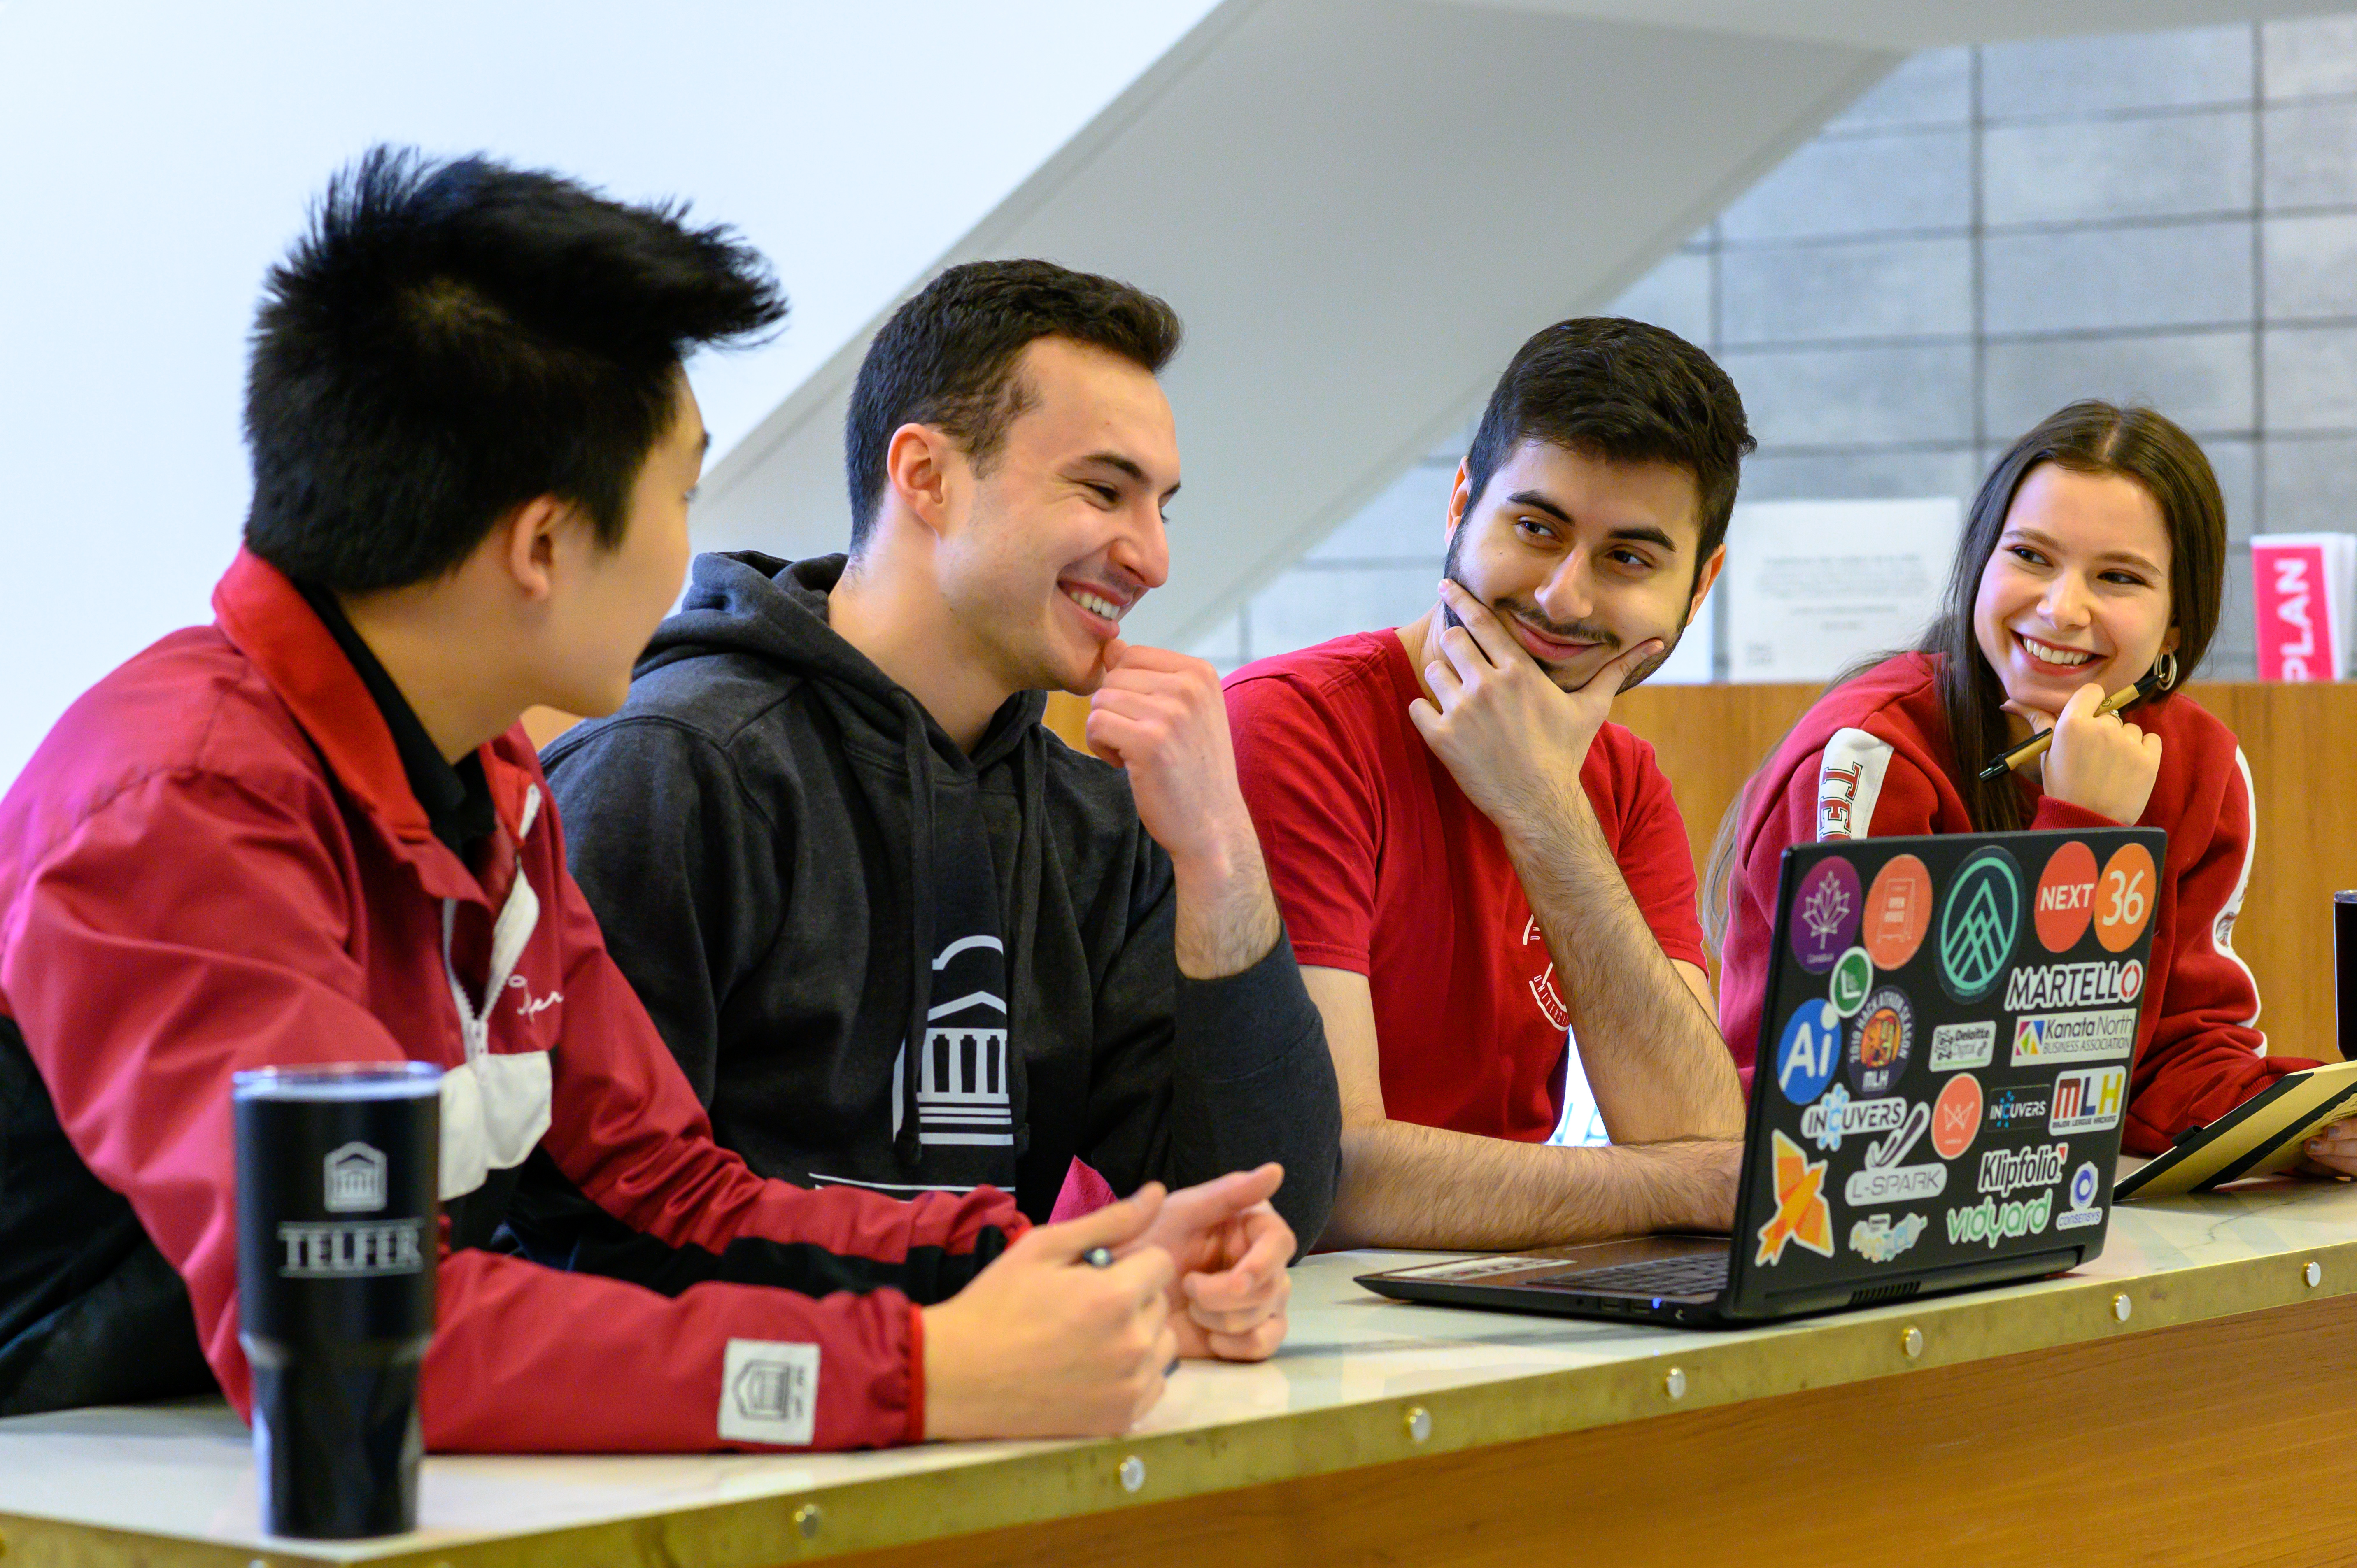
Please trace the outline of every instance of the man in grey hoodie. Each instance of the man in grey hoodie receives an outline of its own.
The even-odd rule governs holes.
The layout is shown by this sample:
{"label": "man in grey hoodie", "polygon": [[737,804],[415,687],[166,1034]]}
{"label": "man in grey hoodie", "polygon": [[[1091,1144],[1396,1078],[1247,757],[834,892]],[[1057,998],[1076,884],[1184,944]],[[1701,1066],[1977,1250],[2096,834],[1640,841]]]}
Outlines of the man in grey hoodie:
{"label": "man in grey hoodie", "polygon": [[[1163,510],[1179,481],[1175,427],[1157,375],[1178,345],[1179,321],[1164,302],[1117,282],[1031,261],[953,267],[885,325],[861,367],[846,425],[851,553],[790,564],[750,553],[699,557],[682,608],[654,636],[619,713],[566,733],[546,753],[573,868],[619,962],[710,1112],[717,1137],[764,1176],[905,1194],[996,1185],[1045,1220],[1078,1157],[1121,1192],[1155,1179],[1180,1187],[1275,1161],[1284,1184],[1196,1265],[1227,1293],[1195,1307],[1197,1352],[1265,1355],[1283,1322],[1283,1262],[1323,1229],[1338,1179],[1340,1112],[1330,1055],[1288,946],[1236,778],[1217,674],[1201,661],[1122,640],[1120,618],[1168,574]],[[650,1251],[543,1169],[528,1172],[511,1226],[526,1251],[667,1287],[710,1276],[717,1263]],[[1093,693],[1085,756],[1040,725],[1046,689]]]}

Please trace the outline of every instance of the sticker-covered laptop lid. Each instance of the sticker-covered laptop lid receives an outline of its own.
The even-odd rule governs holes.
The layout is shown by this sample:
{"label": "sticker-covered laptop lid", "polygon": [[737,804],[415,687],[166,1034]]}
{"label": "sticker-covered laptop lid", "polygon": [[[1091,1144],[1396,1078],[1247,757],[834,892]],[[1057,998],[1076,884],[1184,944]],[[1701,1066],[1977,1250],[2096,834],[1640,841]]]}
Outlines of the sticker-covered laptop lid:
{"label": "sticker-covered laptop lid", "polygon": [[1878,1286],[1932,1291],[2017,1256],[2063,1268],[2100,1251],[2142,1006],[2162,833],[2157,829],[1835,841],[1786,851],[1751,1105],[1752,1122],[1731,1271],[1733,1309],[1787,1310],[1796,1298],[1864,1300]]}

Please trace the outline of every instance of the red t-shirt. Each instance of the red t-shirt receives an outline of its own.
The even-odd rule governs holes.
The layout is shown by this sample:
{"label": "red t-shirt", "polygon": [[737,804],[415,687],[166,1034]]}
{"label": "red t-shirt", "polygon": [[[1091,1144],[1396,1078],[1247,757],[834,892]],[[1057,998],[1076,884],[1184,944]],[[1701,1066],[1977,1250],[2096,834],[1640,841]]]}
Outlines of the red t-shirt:
{"label": "red t-shirt", "polygon": [[[1548,1138],[1560,1114],[1569,1017],[1554,982],[1553,963],[1500,835],[1416,732],[1407,708],[1422,693],[1395,632],[1360,633],[1243,667],[1225,682],[1239,775],[1297,960],[1303,964],[1351,970],[1370,977],[1386,1115],[1397,1120],[1534,1143]],[[1620,725],[1606,723],[1589,749],[1580,778],[1633,898],[1671,959],[1705,964],[1690,852],[1682,820],[1649,745]]]}

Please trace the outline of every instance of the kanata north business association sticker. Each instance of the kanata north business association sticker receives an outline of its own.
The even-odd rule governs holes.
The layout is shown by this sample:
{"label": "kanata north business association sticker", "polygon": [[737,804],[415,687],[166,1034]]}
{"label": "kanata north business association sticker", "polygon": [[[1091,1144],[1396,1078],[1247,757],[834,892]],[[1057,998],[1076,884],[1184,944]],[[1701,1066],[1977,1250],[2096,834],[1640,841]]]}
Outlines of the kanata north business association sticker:
{"label": "kanata north business association sticker", "polygon": [[1873,993],[1850,1030],[1846,1058],[1847,1075],[1858,1096],[1868,1098],[1886,1096],[1903,1071],[1911,1052],[1914,1030],[1913,1008],[1908,998],[1896,987],[1883,987]]}
{"label": "kanata north business association sticker", "polygon": [[1801,878],[1794,898],[1790,923],[1790,940],[1795,957],[1808,972],[1823,974],[1831,970],[1844,952],[1853,946],[1860,925],[1862,893],[1858,874],[1847,860],[1836,855],[1826,858]]}
{"label": "kanata north business association sticker", "polygon": [[1843,1021],[1829,1003],[1813,999],[1803,1002],[1788,1021],[1779,1041],[1774,1063],[1778,1087],[1787,1100],[1797,1105],[1807,1105],[1820,1097],[1834,1076],[1843,1054]]}
{"label": "kanata north business association sticker", "polygon": [[2022,901],[2022,878],[2017,864],[2006,851],[1992,844],[1969,855],[1950,885],[1940,914],[1937,940],[1942,983],[1951,996],[1960,1002],[1976,1002],[1988,993],[2003,975],[2018,940]]}
{"label": "kanata north business association sticker", "polygon": [[1929,927],[1932,904],[1932,881],[1925,863],[1913,854],[1899,854],[1883,865],[1867,890],[1861,940],[1876,968],[1887,972],[1900,969],[1914,957]]}

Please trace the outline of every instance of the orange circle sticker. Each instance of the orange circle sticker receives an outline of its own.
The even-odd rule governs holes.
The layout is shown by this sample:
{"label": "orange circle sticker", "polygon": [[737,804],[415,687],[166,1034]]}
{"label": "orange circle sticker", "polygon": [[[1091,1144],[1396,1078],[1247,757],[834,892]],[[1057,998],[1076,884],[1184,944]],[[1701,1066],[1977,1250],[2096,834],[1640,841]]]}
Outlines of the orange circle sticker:
{"label": "orange circle sticker", "polygon": [[1901,854],[1886,863],[1875,876],[1867,894],[1860,940],[1878,972],[1891,972],[1902,967],[1915,954],[1928,928],[1932,901],[1932,881],[1923,861],[1911,854]]}
{"label": "orange circle sticker", "polygon": [[2093,922],[2098,940],[2106,951],[2126,951],[2142,935],[2150,918],[2157,896],[2157,874],[2151,855],[2140,843],[2129,843],[2115,851],[2104,868],[2094,893]]}
{"label": "orange circle sticker", "polygon": [[2034,907],[2035,926],[2041,943],[2050,953],[2065,953],[2083,937],[2093,914],[2097,869],[2093,854],[2083,842],[2072,840],[2060,846],[2050,858],[2037,884]]}

